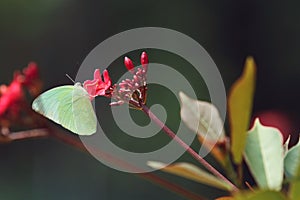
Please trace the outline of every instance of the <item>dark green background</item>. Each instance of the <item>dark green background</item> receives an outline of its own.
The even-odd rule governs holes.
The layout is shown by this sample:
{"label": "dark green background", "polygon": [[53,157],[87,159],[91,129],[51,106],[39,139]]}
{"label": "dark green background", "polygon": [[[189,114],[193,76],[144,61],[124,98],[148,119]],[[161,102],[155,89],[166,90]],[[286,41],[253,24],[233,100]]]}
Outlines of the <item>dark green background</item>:
{"label": "dark green background", "polygon": [[[227,90],[240,75],[246,56],[253,55],[258,65],[258,76],[254,110],[259,111],[269,109],[283,109],[297,122],[300,110],[298,104],[299,98],[300,72],[299,49],[300,44],[299,3],[294,1],[276,3],[272,1],[138,1],[104,1],[38,0],[18,1],[1,0],[0,5],[0,83],[10,83],[13,71],[24,67],[30,61],[35,61],[39,64],[45,89],[71,82],[64,76],[67,72],[73,78],[83,59],[94,47],[107,38],[124,30],[140,27],[151,26],[170,28],[188,35],[200,43],[209,53],[219,68]],[[143,199],[183,199],[173,194],[134,175],[118,172],[103,165],[90,156],[63,144],[50,140],[31,140],[0,146],[0,199]],[[168,175],[163,175],[178,183],[183,184],[200,194],[213,198],[221,194],[219,191],[179,178]],[[187,63],[165,52],[153,51],[149,50],[149,59],[169,64],[175,68]],[[176,129],[178,122],[178,102],[173,102],[168,109],[169,114],[168,125]],[[169,101],[170,97],[158,88],[157,92],[152,91],[149,95],[149,103]],[[108,125],[116,142],[131,144],[125,137],[119,137],[120,131],[114,128],[114,124],[107,119]],[[198,92],[199,99],[208,99],[205,88],[199,84],[190,71],[191,81]],[[109,67],[122,67],[122,57]],[[128,54],[137,62],[140,51]],[[138,114],[133,112],[134,119],[139,120]],[[107,100],[99,100],[103,105],[107,105]],[[150,142],[148,147],[152,147]]]}

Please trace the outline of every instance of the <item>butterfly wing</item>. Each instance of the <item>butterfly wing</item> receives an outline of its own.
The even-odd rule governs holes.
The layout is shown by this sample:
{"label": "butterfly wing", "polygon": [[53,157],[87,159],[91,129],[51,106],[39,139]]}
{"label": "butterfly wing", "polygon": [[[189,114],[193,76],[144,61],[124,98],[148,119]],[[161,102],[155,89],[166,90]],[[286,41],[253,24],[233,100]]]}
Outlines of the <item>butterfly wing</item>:
{"label": "butterfly wing", "polygon": [[73,92],[72,108],[73,112],[72,111],[74,118],[74,123],[77,130],[77,133],[83,135],[90,135],[96,132],[97,120],[95,113],[88,94],[86,90],[82,87],[78,85],[75,85],[75,89]]}
{"label": "butterfly wing", "polygon": [[91,103],[89,99],[88,93],[82,87],[78,85],[72,86],[73,85],[62,86],[51,89],[43,93],[35,99],[31,107],[36,111],[73,132],[82,135],[90,135],[96,132],[96,117]]}

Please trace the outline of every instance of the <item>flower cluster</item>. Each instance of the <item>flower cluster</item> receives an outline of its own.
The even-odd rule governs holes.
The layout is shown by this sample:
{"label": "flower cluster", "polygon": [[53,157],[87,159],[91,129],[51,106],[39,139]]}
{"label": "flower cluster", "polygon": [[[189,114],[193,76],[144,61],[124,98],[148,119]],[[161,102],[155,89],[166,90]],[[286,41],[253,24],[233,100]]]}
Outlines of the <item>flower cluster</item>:
{"label": "flower cluster", "polygon": [[35,96],[36,95],[40,92],[41,86],[41,82],[39,76],[39,71],[37,66],[36,63],[33,62],[29,63],[27,67],[23,69],[22,73],[19,71],[15,71],[13,81],[8,86],[4,85],[0,85],[0,117],[2,116],[10,110],[11,114],[16,115],[19,113],[20,108],[18,103],[22,101],[24,98],[24,92],[23,87],[27,88],[31,95]]}
{"label": "flower cluster", "polygon": [[121,105],[127,102],[132,108],[141,109],[141,103],[145,104],[146,100],[146,93],[147,91],[146,76],[149,62],[147,52],[142,52],[140,59],[142,67],[136,68],[130,58],[126,57],[124,59],[124,64],[128,70],[128,71],[132,73],[133,77],[132,79],[126,79],[117,84],[112,85],[110,77],[107,70],[103,70],[103,80],[101,77],[99,68],[94,71],[94,79],[85,81],[83,85],[86,90],[89,94],[91,99],[97,96],[103,96],[117,100],[109,105]]}
{"label": "flower cluster", "polygon": [[104,70],[103,72],[104,82],[101,77],[101,73],[99,69],[96,69],[94,73],[94,79],[92,80],[86,80],[84,83],[84,87],[90,96],[91,100],[92,99],[97,96],[105,96],[107,89],[108,91],[111,87],[111,80],[110,78],[107,70]]}

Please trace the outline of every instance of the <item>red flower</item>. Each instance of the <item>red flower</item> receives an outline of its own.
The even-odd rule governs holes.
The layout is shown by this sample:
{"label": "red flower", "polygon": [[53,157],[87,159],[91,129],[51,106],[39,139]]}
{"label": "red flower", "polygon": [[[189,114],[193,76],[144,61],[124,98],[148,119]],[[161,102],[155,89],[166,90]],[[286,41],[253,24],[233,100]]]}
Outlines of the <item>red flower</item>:
{"label": "red flower", "polygon": [[23,100],[24,96],[23,91],[23,87],[26,87],[32,95],[36,95],[40,93],[41,85],[41,81],[39,77],[38,67],[37,67],[36,63],[33,62],[29,63],[27,67],[23,69],[23,73],[22,74],[19,70],[14,73],[14,77],[12,82],[11,82],[9,86],[3,85],[0,86],[0,116],[4,115],[8,110],[10,114],[16,115],[20,112],[20,107],[18,103]]}
{"label": "red flower", "polygon": [[23,69],[23,73],[25,76],[24,85],[29,85],[37,79],[39,79],[39,73],[37,65],[35,62],[30,62],[27,67]]}
{"label": "red flower", "polygon": [[100,70],[96,69],[94,73],[94,80],[86,80],[83,85],[86,90],[90,96],[91,101],[95,96],[103,96],[117,100],[109,104],[112,105],[121,105],[124,103],[128,103],[131,108],[140,109],[141,107],[140,103],[146,104],[146,100],[147,88],[146,77],[148,64],[149,62],[147,54],[143,52],[140,59],[142,67],[140,67],[135,70],[134,65],[130,58],[126,57],[124,59],[124,64],[126,67],[133,75],[132,79],[127,79],[123,80],[118,84],[111,85],[111,80],[107,70],[103,71],[104,82],[101,77]]}
{"label": "red flower", "polygon": [[92,80],[86,80],[83,85],[84,87],[87,91],[90,96],[91,100],[92,99],[97,96],[105,96],[106,94],[106,92],[105,91],[109,89],[111,86],[111,80],[110,78],[107,70],[104,70],[103,73],[104,81],[102,80],[100,70],[98,69],[96,69],[94,73],[94,79]]}
{"label": "red flower", "polygon": [[29,92],[34,96],[38,95],[41,91],[42,85],[42,81],[40,80],[39,71],[36,63],[34,62],[30,62],[27,67],[23,69],[24,78],[23,85],[28,88]]}
{"label": "red flower", "polygon": [[[23,99],[22,83],[24,78],[21,74],[17,73],[16,72],[15,77],[11,84],[7,87],[1,86],[2,90],[2,92],[0,98],[0,116],[1,116],[14,104],[22,99]],[[5,87],[5,91],[4,89]]]}
{"label": "red flower", "polygon": [[130,107],[137,109],[140,109],[140,102],[145,103],[146,103],[147,87],[146,78],[148,63],[149,63],[147,53],[143,52],[140,57],[141,63],[143,67],[139,67],[134,72],[134,66],[131,60],[127,57],[124,58],[124,63],[127,69],[133,74],[133,78],[131,79],[127,79],[123,80],[113,88],[112,94],[112,98],[116,100],[116,102],[113,102],[109,105],[121,105],[124,103],[129,103]]}

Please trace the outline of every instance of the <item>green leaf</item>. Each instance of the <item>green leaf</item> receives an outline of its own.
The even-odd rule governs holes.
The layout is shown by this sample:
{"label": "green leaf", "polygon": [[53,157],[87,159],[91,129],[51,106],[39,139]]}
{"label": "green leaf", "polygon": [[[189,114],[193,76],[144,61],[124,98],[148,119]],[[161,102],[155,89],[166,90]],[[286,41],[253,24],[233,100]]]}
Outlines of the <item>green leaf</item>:
{"label": "green leaf", "polygon": [[204,138],[209,142],[215,144],[215,143],[224,141],[225,137],[225,133],[223,127],[224,123],[221,118],[217,109],[213,104],[203,101],[196,100],[189,97],[181,91],[179,94],[181,102],[181,118],[186,125],[193,131]]}
{"label": "green leaf", "polygon": [[285,198],[283,194],[279,192],[273,191],[256,191],[252,192],[242,192],[235,195],[234,200],[285,200],[288,198]]}
{"label": "green leaf", "polygon": [[230,196],[223,196],[225,197],[220,197],[214,200],[234,200],[234,197]]}
{"label": "green leaf", "polygon": [[297,175],[298,169],[300,165],[300,142],[298,142],[298,144],[290,149],[285,156],[284,161],[284,168],[285,174],[287,177],[288,178],[296,177]]}
{"label": "green leaf", "polygon": [[190,163],[180,163],[172,164],[168,166],[166,166],[166,164],[159,162],[152,161],[148,161],[148,165],[153,168],[155,169],[159,169],[163,171],[183,177],[200,183],[215,187],[221,189],[229,191],[232,191],[232,187],[222,180],[219,179],[214,176]]}
{"label": "green leaf", "polygon": [[292,179],[289,192],[289,197],[290,195],[291,200],[299,200],[300,198],[300,167],[299,165],[296,171],[298,171],[294,174],[296,174],[294,178]]}
{"label": "green leaf", "polygon": [[240,164],[242,161],[242,154],[244,150],[246,141],[247,131],[249,127],[250,118],[252,113],[253,99],[255,87],[256,71],[256,66],[253,57],[248,57],[245,64],[244,71],[241,77],[234,83],[232,87],[228,98],[229,120],[231,131],[231,151],[233,156],[233,160],[236,164]]}
{"label": "green leaf", "polygon": [[271,127],[263,126],[256,118],[253,129],[249,131],[246,142],[246,146],[244,156],[247,163],[252,174],[258,185],[261,189],[265,189],[280,190],[283,179],[283,167],[284,156],[283,154],[284,150],[282,145],[283,141],[282,135],[278,129]]}

